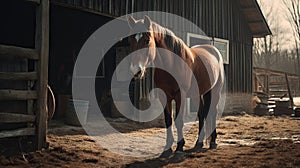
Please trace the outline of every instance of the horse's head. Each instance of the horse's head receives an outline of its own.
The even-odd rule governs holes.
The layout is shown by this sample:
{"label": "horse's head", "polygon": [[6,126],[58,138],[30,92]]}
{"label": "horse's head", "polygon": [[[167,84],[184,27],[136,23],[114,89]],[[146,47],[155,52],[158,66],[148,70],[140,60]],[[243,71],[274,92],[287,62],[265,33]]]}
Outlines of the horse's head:
{"label": "horse's head", "polygon": [[146,69],[150,62],[152,62],[155,58],[155,48],[156,48],[154,36],[153,34],[152,23],[151,19],[147,16],[143,17],[145,18],[140,20],[135,20],[131,15],[128,20],[129,27],[131,28],[131,34],[133,34],[130,38],[129,43],[130,41],[130,48],[131,52],[134,52],[131,57],[131,64],[130,68],[137,78],[141,78],[144,76]]}

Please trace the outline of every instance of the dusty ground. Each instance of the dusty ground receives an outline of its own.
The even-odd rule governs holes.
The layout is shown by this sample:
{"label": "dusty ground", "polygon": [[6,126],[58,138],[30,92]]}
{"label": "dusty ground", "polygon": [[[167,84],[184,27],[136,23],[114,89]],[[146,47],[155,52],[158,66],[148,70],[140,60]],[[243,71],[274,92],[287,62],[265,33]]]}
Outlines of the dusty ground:
{"label": "dusty ground", "polygon": [[[86,135],[83,129],[74,127],[62,127],[58,126],[51,128],[48,135],[49,149],[8,158],[0,157],[0,167],[4,166],[11,167],[300,167],[300,120],[295,118],[287,117],[258,117],[247,115],[241,116],[229,116],[223,117],[218,125],[218,149],[214,150],[205,150],[198,152],[194,152],[190,150],[195,140],[197,129],[193,128],[190,133],[186,136],[187,142],[185,150],[185,155],[173,156],[167,159],[160,158],[156,156],[149,158],[139,158],[120,156],[98,146],[92,138]],[[151,128],[140,130],[142,126],[135,123],[122,122],[120,123],[112,122],[112,125],[119,128],[128,134],[138,136],[148,134],[154,134],[164,128]],[[160,144],[165,142],[156,142]]]}

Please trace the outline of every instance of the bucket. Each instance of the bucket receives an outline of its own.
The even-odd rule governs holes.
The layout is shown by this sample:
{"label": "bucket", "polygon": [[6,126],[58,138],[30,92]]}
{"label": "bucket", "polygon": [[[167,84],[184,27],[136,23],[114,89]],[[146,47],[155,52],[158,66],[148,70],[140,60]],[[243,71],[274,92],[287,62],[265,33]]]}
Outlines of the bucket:
{"label": "bucket", "polygon": [[[66,123],[69,125],[78,126],[85,125],[87,121],[87,117],[89,105],[89,101],[81,100],[76,100],[70,99],[68,103],[68,109],[66,113]],[[76,109],[77,111],[74,110]]]}

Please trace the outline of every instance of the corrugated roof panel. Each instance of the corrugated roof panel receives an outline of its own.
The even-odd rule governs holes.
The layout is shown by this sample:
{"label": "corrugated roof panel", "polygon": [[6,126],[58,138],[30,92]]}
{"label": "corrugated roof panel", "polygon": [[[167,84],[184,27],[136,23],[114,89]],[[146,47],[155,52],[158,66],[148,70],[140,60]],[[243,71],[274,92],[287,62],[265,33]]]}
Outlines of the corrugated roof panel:
{"label": "corrugated roof panel", "polygon": [[[170,12],[175,13],[181,11],[184,17],[186,17],[192,20],[198,20],[194,17],[202,17],[197,14],[193,14],[193,6],[186,6],[188,5],[192,5],[191,1],[179,1],[175,0],[171,1],[163,0],[51,0],[51,2],[62,4],[67,4],[67,5],[79,8],[83,8],[88,10],[97,12],[114,17],[117,17],[129,13],[146,10],[154,10]],[[272,33],[266,21],[256,0],[238,0],[240,4],[242,12],[245,18],[254,37],[263,37]],[[193,0],[193,4],[197,1],[202,2],[199,0]],[[209,5],[212,2],[208,1]],[[172,5],[175,7],[170,6]],[[190,9],[192,10],[185,10]],[[171,5],[169,6],[167,4]]]}

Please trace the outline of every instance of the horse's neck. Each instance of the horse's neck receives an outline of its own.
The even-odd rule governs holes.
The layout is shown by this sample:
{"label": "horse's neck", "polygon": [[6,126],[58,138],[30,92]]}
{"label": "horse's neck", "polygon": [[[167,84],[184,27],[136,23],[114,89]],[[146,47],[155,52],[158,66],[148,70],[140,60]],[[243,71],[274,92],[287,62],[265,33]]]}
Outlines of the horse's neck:
{"label": "horse's neck", "polygon": [[[165,65],[165,59],[168,60],[168,64],[169,64],[173,65],[174,59],[173,57],[180,56],[185,62],[189,63],[194,62],[194,58],[192,53],[188,46],[179,38],[171,31],[161,26],[156,23],[154,23],[152,28],[154,32],[154,37],[157,49],[158,48],[162,48],[170,51],[172,53],[160,53],[159,58],[158,57],[159,62],[163,62]],[[169,58],[165,58],[165,55],[172,56]]]}

